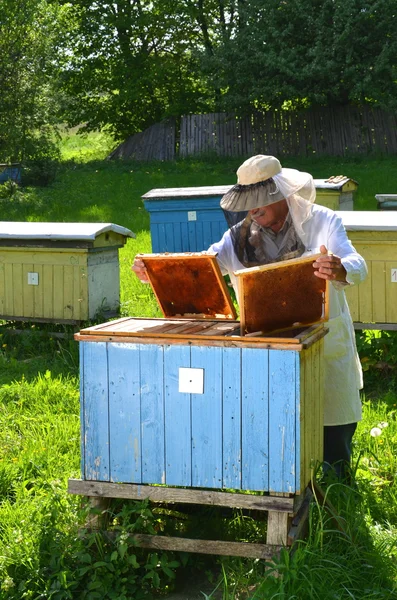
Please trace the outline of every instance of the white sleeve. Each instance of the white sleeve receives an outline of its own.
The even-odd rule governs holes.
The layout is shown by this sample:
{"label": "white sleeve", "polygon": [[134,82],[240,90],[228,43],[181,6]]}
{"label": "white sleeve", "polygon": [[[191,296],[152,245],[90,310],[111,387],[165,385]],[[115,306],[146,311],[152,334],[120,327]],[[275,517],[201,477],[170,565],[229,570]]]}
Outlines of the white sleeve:
{"label": "white sleeve", "polygon": [[[348,284],[352,285],[356,285],[366,279],[368,273],[366,264],[364,259],[355,249],[348,237],[341,218],[334,214],[331,220],[328,236],[328,244],[327,248],[337,256],[341,258],[342,264],[346,270],[346,279]],[[347,284],[337,282],[333,282],[337,288],[342,287]]]}
{"label": "white sleeve", "polygon": [[230,274],[233,270],[232,261],[233,251],[233,247],[229,230],[224,233],[224,234],[221,240],[211,245],[207,252],[217,253],[217,261],[220,267],[222,274],[225,275]]}

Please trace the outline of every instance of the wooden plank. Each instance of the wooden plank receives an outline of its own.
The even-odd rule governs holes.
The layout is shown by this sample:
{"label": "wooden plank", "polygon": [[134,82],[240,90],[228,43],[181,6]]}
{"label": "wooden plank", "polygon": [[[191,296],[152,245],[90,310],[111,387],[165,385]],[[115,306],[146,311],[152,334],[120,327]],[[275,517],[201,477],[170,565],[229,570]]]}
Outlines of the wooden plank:
{"label": "wooden plank", "polygon": [[294,502],[293,497],[279,497],[264,495],[218,491],[188,489],[156,486],[101,482],[102,481],[87,481],[79,479],[68,479],[68,493],[86,496],[94,496],[111,498],[147,500],[154,502],[159,502],[185,504],[183,503],[238,508],[263,511],[274,510],[280,512],[293,512]]}
{"label": "wooden plank", "polygon": [[392,277],[392,270],[397,269],[397,259],[392,262],[385,262],[385,293],[386,317],[385,322],[397,324],[397,282],[395,277]]}
{"label": "wooden plank", "polygon": [[[179,367],[190,368],[190,348],[186,346],[171,345],[164,348],[164,374],[165,396],[165,442],[166,476],[165,483],[172,485],[192,486],[192,475],[191,422],[191,398],[190,394],[179,392]],[[174,444],[177,439],[179,444]]]}
{"label": "wooden plank", "polygon": [[157,345],[140,345],[139,349],[140,361],[140,379],[141,413],[142,482],[146,483],[157,482],[165,483],[165,474],[166,470],[165,461],[165,407],[163,377],[164,347]]}
{"label": "wooden plank", "polygon": [[191,352],[191,360],[190,369],[203,369],[204,374],[204,393],[191,393],[191,433],[192,455],[192,486],[197,487],[222,488],[222,396],[221,392],[222,386],[222,348],[192,347]]}
{"label": "wooden plank", "polygon": [[302,440],[302,415],[303,417],[302,408],[303,404],[302,397],[302,369],[304,369],[304,356],[306,352],[299,353],[295,353],[295,430],[296,433],[295,438],[295,479],[296,493],[302,493],[302,451],[304,451]]}
{"label": "wooden plank", "polygon": [[371,286],[372,276],[372,261],[367,261],[368,274],[367,278],[362,282],[360,283],[359,290],[359,298],[360,304],[359,308],[360,320],[364,322],[373,322],[372,285]]}
{"label": "wooden plank", "polygon": [[[382,261],[373,261],[372,266],[372,276],[371,280],[372,294],[372,321],[377,322],[383,322],[388,320],[386,317],[386,291],[387,281],[386,264]],[[396,265],[397,267],[397,260]]]}
{"label": "wooden plank", "polygon": [[64,318],[70,319],[75,318],[74,313],[74,305],[73,301],[74,297],[74,287],[73,266],[65,265],[63,269],[63,297],[64,303],[62,307],[63,313]]}
{"label": "wooden plank", "polygon": [[296,452],[295,443],[296,434],[295,427],[295,407],[296,403],[295,396],[295,378],[297,374],[295,370],[295,352],[273,350],[269,355],[269,491],[294,493],[296,489],[295,472],[295,456]]}
{"label": "wooden plank", "polygon": [[107,348],[105,343],[100,342],[96,344],[83,344],[81,350],[84,354],[84,367],[82,393],[82,400],[84,404],[84,438],[84,445],[85,479],[92,480],[109,481],[110,464],[109,455],[109,417],[108,394],[109,385],[107,363]]}
{"label": "wooden plank", "polygon": [[303,502],[297,514],[293,517],[290,528],[288,532],[287,541],[288,546],[291,546],[299,540],[305,538],[307,534],[309,525],[309,515],[310,503],[312,499],[313,495],[310,489],[307,487]]}
{"label": "wooden plank", "polygon": [[268,515],[267,529],[266,540],[267,545],[279,545],[283,547],[287,545],[288,537],[288,529],[289,517],[287,513],[285,513],[270,511]]}
{"label": "wooden plank", "polygon": [[142,482],[141,458],[142,454],[141,431],[140,425],[141,421],[141,403],[140,390],[142,386],[140,379],[139,346],[133,344],[125,345],[114,343],[108,345],[108,362],[107,367],[109,375],[109,425],[110,469],[110,480],[116,482]]}
{"label": "wooden plank", "polygon": [[[34,310],[34,293],[33,286],[29,285],[23,285],[22,292],[23,290],[23,316],[28,317],[35,317]],[[33,264],[27,263],[22,266],[23,282],[27,282],[28,278],[28,273],[33,271]],[[12,291],[14,286],[7,284],[6,290],[7,296],[9,292],[9,295],[7,304],[13,308],[14,304],[14,300]],[[8,277],[7,276],[7,281],[11,281],[13,267],[14,266],[10,265],[10,269],[6,271],[10,273]]]}
{"label": "wooden plank", "polygon": [[279,545],[258,544],[243,542],[230,542],[203,540],[199,540],[184,538],[168,537],[156,535],[136,534],[130,537],[135,541],[137,545],[144,548],[162,550],[169,550],[193,553],[200,553],[225,556],[237,556],[250,558],[269,559],[279,554],[283,546]]}
{"label": "wooden plank", "polygon": [[313,346],[305,352],[306,363],[305,361],[305,376],[303,396],[301,399],[305,404],[304,409],[305,416],[304,427],[301,433],[305,446],[304,463],[304,477],[301,482],[301,488],[307,486],[311,479],[312,473],[311,469],[313,454],[313,422],[314,420],[312,402],[313,362],[312,363]]}
{"label": "wooden plank", "polygon": [[[264,342],[264,338],[246,338],[238,336],[225,337],[225,335],[219,336],[213,335],[209,336],[204,335],[194,338],[189,335],[170,336],[167,334],[160,334],[157,336],[154,334],[142,335],[126,334],[114,336],[111,335],[107,336],[104,335],[99,338],[89,335],[75,334],[74,338],[80,342],[93,342],[91,343],[104,342],[135,343],[144,344],[180,345],[199,346],[217,346],[229,348],[254,348],[302,351],[304,344],[295,343],[288,341],[277,342],[272,343]],[[327,334],[325,330],[321,335]]]}
{"label": "wooden plank", "polygon": [[242,485],[241,475],[241,462],[242,458],[241,453],[242,442],[241,423],[241,412],[242,408],[241,403],[241,350],[224,348],[222,350],[223,359],[222,382],[223,388],[222,393],[223,401],[222,424],[223,430],[222,441],[223,445],[222,449],[223,463],[223,487],[231,489],[241,489]]}
{"label": "wooden plank", "polygon": [[250,349],[244,349],[242,353],[242,442],[242,468],[243,474],[242,485],[243,489],[260,490],[269,490],[269,455],[271,451],[269,444],[269,424],[268,420],[269,406],[269,364],[269,352],[265,350],[260,352],[255,352]]}

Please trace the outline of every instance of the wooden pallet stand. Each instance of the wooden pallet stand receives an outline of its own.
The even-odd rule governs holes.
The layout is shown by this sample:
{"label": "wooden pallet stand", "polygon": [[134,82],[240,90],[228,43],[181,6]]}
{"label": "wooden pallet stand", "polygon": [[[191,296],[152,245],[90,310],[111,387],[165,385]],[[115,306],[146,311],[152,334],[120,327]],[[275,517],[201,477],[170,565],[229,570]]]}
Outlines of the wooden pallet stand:
{"label": "wooden pallet stand", "polygon": [[[190,539],[168,536],[138,534],[131,536],[139,547],[150,549],[179,551],[228,556],[237,556],[250,558],[269,559],[278,555],[282,547],[289,547],[304,536],[307,530],[309,505],[312,495],[308,487],[304,496],[297,496],[278,494],[263,496],[230,492],[171,488],[147,485],[121,484],[70,479],[68,483],[68,493],[86,496],[92,508],[106,510],[110,499],[147,500],[154,503],[159,502],[167,504],[213,506],[259,511],[268,511],[267,524],[266,543],[235,542],[215,540]],[[103,521],[100,516],[90,517],[87,525],[91,528],[102,529]]]}

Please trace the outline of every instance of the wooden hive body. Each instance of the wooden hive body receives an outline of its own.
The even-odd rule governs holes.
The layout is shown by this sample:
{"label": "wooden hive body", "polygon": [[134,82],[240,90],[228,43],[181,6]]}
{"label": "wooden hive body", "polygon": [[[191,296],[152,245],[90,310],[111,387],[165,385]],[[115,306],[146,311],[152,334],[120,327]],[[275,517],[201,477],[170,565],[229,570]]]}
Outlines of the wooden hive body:
{"label": "wooden hive body", "polygon": [[[163,484],[196,488],[254,490],[285,493],[301,493],[309,483],[314,465],[322,460],[323,420],[323,387],[322,370],[324,328],[322,324],[307,329],[289,333],[289,337],[240,337],[239,322],[184,319],[130,319],[108,323],[81,331],[76,337],[80,343],[81,387],[82,471],[84,480],[131,483]],[[202,377],[203,387],[191,392],[181,391],[181,370]]]}
{"label": "wooden hive body", "polygon": [[[141,256],[165,317],[161,319],[127,318],[82,330],[76,337],[81,345],[82,469],[84,480],[93,481],[157,484],[198,488],[252,490],[292,494],[302,492],[310,481],[313,465],[322,460],[323,420],[323,338],[326,332],[322,323],[267,335],[241,336],[241,324],[232,318],[235,312],[214,255]],[[192,319],[192,308],[198,313]]]}

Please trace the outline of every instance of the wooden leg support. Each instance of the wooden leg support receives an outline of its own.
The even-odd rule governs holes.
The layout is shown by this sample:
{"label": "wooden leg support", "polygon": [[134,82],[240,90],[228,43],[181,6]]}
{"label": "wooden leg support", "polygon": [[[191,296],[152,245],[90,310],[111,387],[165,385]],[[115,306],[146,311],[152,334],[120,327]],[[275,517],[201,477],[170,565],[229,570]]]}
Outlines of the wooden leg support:
{"label": "wooden leg support", "polygon": [[[117,484],[79,480],[69,480],[69,492],[88,497],[91,506],[96,508],[96,514],[91,515],[88,527],[97,529],[105,526],[106,509],[111,498],[119,498],[139,500],[148,499],[153,502],[220,506],[268,512],[266,544],[259,544],[244,542],[228,542],[217,540],[205,540],[138,534],[133,536],[138,546],[145,548],[182,551],[196,553],[269,559],[279,554],[282,547],[290,546],[298,539],[303,536],[308,522],[309,503],[312,495],[308,489],[304,498],[287,496],[280,494],[271,494],[267,496],[198,490],[131,484]],[[113,536],[110,531],[106,535]]]}

